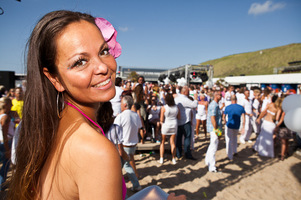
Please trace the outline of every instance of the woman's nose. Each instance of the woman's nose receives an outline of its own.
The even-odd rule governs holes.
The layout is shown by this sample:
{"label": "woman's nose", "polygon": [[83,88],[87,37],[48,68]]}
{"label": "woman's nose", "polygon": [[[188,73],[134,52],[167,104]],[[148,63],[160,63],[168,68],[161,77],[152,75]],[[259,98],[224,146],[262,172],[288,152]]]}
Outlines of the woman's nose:
{"label": "woman's nose", "polygon": [[109,69],[108,70],[108,66],[104,60],[100,58],[97,58],[95,61],[95,66],[94,70],[95,74],[107,74]]}

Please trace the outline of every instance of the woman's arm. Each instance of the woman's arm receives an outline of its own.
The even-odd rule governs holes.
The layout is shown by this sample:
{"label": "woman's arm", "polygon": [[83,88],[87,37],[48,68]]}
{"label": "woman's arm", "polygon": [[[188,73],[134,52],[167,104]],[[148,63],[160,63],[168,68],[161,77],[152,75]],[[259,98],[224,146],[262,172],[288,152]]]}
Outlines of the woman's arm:
{"label": "woman's arm", "polygon": [[162,106],[160,114],[160,123],[162,124],[164,122],[164,118],[165,108],[166,107]]}
{"label": "woman's arm", "polygon": [[139,118],[140,118],[143,129],[145,130],[145,126],[143,118],[142,118],[140,110],[138,110],[136,111],[139,116]]}
{"label": "woman's arm", "polygon": [[256,121],[258,124],[262,118],[267,114],[267,111],[269,107],[269,106],[268,104],[264,111],[262,111]]}
{"label": "woman's arm", "polygon": [[276,121],[278,121],[277,125],[276,123],[276,128],[277,128],[283,123],[285,115],[285,112],[280,109],[278,109],[276,119]]}
{"label": "woman's arm", "polygon": [[124,151],[123,144],[118,144],[118,147],[120,158],[121,156],[123,160],[127,161],[131,160],[130,159],[127,153]]}

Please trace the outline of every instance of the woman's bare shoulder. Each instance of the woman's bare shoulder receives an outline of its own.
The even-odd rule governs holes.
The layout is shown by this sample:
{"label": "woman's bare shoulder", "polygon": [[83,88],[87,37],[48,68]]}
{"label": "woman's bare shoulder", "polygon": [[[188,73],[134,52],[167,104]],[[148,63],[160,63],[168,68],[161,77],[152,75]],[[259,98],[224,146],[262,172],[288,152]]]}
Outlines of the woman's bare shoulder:
{"label": "woman's bare shoulder", "polygon": [[[94,199],[90,196],[98,196],[106,192],[104,191],[109,189],[107,187],[120,184],[121,176],[121,164],[118,152],[116,148],[107,138],[97,131],[87,123],[82,123],[72,134],[68,139],[65,146],[63,156],[66,163],[72,174],[74,180],[78,188],[80,196],[85,199]],[[107,173],[109,169],[110,173]],[[96,191],[95,188],[99,188]]]}
{"label": "woman's bare shoulder", "polygon": [[87,123],[83,123],[73,132],[68,145],[70,149],[74,153],[76,157],[82,156],[86,157],[88,153],[91,156],[106,156],[110,154],[115,152],[111,152],[108,150],[115,150],[115,146],[101,133],[97,131]]}

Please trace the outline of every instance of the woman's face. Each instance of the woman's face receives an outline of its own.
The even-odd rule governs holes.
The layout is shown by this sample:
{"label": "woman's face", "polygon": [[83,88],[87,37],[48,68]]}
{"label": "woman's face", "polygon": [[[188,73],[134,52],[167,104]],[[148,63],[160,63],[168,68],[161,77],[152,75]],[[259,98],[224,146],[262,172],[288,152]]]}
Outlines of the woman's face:
{"label": "woman's face", "polygon": [[158,104],[157,103],[156,100],[157,99],[153,97],[151,100],[151,104],[154,105]]}
{"label": "woman's face", "polygon": [[16,92],[14,93],[16,98],[19,99],[21,99],[23,94],[22,90],[18,88],[14,91]]}
{"label": "woman's face", "polygon": [[108,101],[115,96],[115,90],[116,62],[112,55],[110,55],[108,47],[99,29],[95,25],[83,20],[82,21],[73,23],[67,26],[58,36],[56,41],[57,47],[56,65],[61,79],[58,79],[59,84],[56,88],[59,92],[66,90],[76,100],[83,103],[95,103]]}
{"label": "woman's face", "polygon": [[9,94],[12,96],[16,95],[14,93],[14,89],[10,89]]}
{"label": "woman's face", "polygon": [[5,104],[4,112],[7,113],[11,112],[10,111],[12,106],[12,102],[11,101],[7,101]]}
{"label": "woman's face", "polygon": [[126,84],[126,88],[131,88],[131,82],[129,80]]}
{"label": "woman's face", "polygon": [[144,80],[141,76],[138,80],[138,81],[139,84],[143,84],[144,82]]}

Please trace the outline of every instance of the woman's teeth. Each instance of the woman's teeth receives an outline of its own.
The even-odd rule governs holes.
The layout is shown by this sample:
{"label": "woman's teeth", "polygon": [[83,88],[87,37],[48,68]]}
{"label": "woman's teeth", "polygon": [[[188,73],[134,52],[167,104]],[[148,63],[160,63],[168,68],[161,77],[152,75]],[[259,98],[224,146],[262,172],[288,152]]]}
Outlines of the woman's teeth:
{"label": "woman's teeth", "polygon": [[105,85],[109,83],[110,81],[110,79],[107,79],[107,80],[100,83],[94,86],[95,87],[97,88]]}

